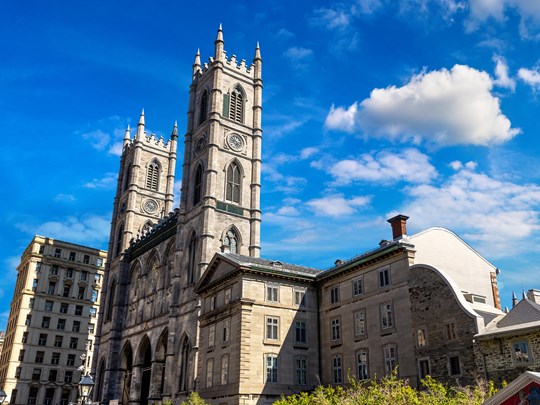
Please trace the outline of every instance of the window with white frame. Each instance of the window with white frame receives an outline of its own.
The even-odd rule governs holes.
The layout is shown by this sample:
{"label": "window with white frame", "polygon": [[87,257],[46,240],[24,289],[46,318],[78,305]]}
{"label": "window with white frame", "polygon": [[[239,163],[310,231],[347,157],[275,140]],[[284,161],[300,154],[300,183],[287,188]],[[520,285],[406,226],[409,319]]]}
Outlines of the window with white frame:
{"label": "window with white frame", "polygon": [[340,318],[335,318],[331,320],[331,335],[332,341],[336,341],[341,339],[341,333]]}
{"label": "window with white frame", "polygon": [[208,330],[208,346],[209,348],[213,348],[215,344],[215,324],[211,324],[213,325],[209,325]]}
{"label": "window with white frame", "polygon": [[359,278],[352,281],[352,289],[353,297],[357,297],[363,294],[363,279],[361,278]]}
{"label": "window with white frame", "polygon": [[228,374],[229,364],[229,355],[223,355],[221,361],[221,384],[224,385],[228,383],[228,378],[229,372]]}
{"label": "window with white frame", "polygon": [[213,383],[214,360],[215,359],[209,359],[207,360],[206,371],[206,387],[212,387]]}
{"label": "window with white frame", "polygon": [[455,322],[449,322],[445,324],[445,336],[447,340],[452,341],[450,340],[455,340],[457,339],[456,326]]}
{"label": "window with white frame", "polygon": [[295,342],[298,343],[306,343],[306,321],[300,320],[299,321],[295,321]]}
{"label": "window with white frame", "polygon": [[296,290],[294,291],[295,297],[295,305],[302,307],[305,307],[306,305],[305,291],[301,290]]}
{"label": "window with white frame", "polygon": [[266,284],[266,301],[274,302],[278,302],[279,300],[279,289],[277,285],[270,284]]}
{"label": "window with white frame", "polygon": [[356,352],[356,357],[357,379],[360,380],[364,380],[369,378],[368,359],[368,350],[366,349],[361,349]]}
{"label": "window with white frame", "polygon": [[385,345],[383,348],[383,354],[384,360],[385,372],[387,375],[391,374],[396,367],[397,365],[397,349],[396,345],[392,344],[388,344],[390,345]]}
{"label": "window with white frame", "polygon": [[266,382],[269,383],[277,383],[278,381],[278,355],[276,354],[266,354],[265,356],[266,370]]}
{"label": "window with white frame", "polygon": [[530,363],[529,346],[527,341],[517,341],[512,344],[514,361],[518,364]]}
{"label": "window with white frame", "polygon": [[279,318],[275,317],[266,317],[266,339],[275,340],[277,340],[279,335],[278,336],[279,330]]}
{"label": "window with white frame", "polygon": [[366,331],[365,322],[366,324],[365,317],[365,309],[364,309],[354,312],[354,329],[355,335],[356,337],[363,336],[365,335]]}
{"label": "window with white frame", "polygon": [[332,304],[335,303],[339,302],[339,286],[335,286],[330,289],[330,300]]}
{"label": "window with white frame", "polygon": [[295,374],[295,384],[298,385],[306,385],[307,383],[307,358],[303,356],[298,356],[294,358]]}
{"label": "window with white frame", "polygon": [[390,277],[390,269],[388,266],[387,268],[381,269],[378,271],[379,279],[379,287],[384,287],[389,286],[391,282]]}
{"label": "window with white frame", "polygon": [[332,358],[333,372],[333,383],[336,384],[342,384],[343,380],[342,367],[342,359],[341,355],[336,355]]}
{"label": "window with white frame", "polygon": [[381,325],[382,330],[391,328],[394,326],[393,317],[393,312],[392,303],[385,303],[380,305]]}

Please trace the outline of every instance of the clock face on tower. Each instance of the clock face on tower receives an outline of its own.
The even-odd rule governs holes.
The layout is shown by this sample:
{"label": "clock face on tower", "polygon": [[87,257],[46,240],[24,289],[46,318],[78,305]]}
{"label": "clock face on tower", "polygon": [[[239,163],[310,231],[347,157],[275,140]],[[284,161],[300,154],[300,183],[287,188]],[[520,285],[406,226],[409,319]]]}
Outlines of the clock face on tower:
{"label": "clock face on tower", "polygon": [[244,145],[244,141],[242,137],[240,135],[236,134],[232,134],[228,136],[227,142],[229,146],[232,150],[239,151],[243,149]]}
{"label": "clock face on tower", "polygon": [[148,199],[143,202],[143,210],[150,214],[154,214],[157,210],[158,208],[158,204],[155,200],[151,199]]}

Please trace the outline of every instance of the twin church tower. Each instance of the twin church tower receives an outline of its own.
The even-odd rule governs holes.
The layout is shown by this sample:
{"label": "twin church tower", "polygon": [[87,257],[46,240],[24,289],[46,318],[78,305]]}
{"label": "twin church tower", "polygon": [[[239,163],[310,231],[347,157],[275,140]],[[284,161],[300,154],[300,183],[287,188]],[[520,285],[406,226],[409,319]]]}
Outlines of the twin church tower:
{"label": "twin church tower", "polygon": [[258,258],[260,249],[260,209],[262,82],[262,61],[258,44],[251,66],[226,55],[221,25],[215,42],[215,54],[203,65],[198,51],[193,65],[184,148],[180,208],[173,208],[173,198],[178,130],[176,123],[168,142],[145,132],[145,118],[143,110],[133,138],[129,126],[125,134],[110,234],[108,266],[104,282],[101,315],[93,367],[96,384],[93,400],[102,403],[117,399],[123,404],[131,403],[144,404],[182,397],[197,387],[199,297],[193,289],[216,252],[234,253]]}

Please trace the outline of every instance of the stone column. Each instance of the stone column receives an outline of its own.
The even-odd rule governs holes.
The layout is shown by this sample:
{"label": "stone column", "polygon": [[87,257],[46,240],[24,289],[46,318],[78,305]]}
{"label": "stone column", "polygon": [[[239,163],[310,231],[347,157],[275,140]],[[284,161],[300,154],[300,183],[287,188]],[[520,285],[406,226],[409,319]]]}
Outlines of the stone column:
{"label": "stone column", "polygon": [[142,374],[141,367],[142,366],[138,365],[133,367],[129,399],[129,404],[140,404],[140,396],[141,384]]}

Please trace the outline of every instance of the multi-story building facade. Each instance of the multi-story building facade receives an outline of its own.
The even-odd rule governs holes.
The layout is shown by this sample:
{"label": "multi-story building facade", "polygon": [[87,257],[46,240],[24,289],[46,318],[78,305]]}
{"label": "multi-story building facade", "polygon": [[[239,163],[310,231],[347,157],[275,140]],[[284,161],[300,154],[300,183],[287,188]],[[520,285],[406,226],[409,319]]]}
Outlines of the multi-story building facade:
{"label": "multi-story building facade", "polygon": [[0,360],[0,384],[8,395],[7,404],[67,404],[77,400],[77,386],[83,370],[89,369],[92,357],[100,294],[106,255],[104,251],[36,235],[22,255],[9,316],[4,347]]}
{"label": "multi-story building facade", "polygon": [[349,375],[363,380],[394,372],[415,384],[427,374],[451,383],[468,384],[476,377],[472,338],[490,321],[501,314],[497,285],[498,270],[450,230],[435,227],[408,237],[403,214],[390,219],[393,240],[381,242],[376,249],[342,262],[324,271],[259,258],[262,85],[262,61],[258,45],[251,66],[225,55],[222,29],[218,29],[214,54],[205,65],[195,55],[185,138],[180,207],[164,216],[171,208],[178,131],[176,124],[167,143],[145,132],[144,114],[140,119],[135,137],[126,131],[114,206],[108,258],[93,367],[95,378],[94,400],[105,405],[111,400],[144,405],[165,400],[178,404],[194,389],[213,405],[269,405],[282,395],[308,390],[319,384],[347,384]]}

